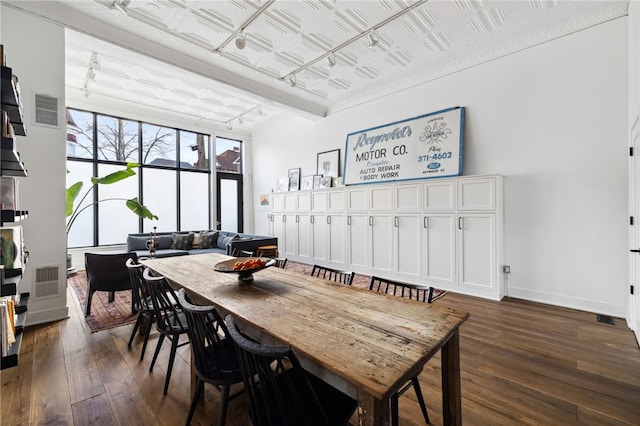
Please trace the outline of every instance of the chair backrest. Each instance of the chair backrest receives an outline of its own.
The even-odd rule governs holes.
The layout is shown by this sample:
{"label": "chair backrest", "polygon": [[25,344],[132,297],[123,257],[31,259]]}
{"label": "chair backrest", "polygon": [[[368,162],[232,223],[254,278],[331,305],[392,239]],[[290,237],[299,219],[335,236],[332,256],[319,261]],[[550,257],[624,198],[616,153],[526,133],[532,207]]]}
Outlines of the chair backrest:
{"label": "chair backrest", "polygon": [[428,303],[432,303],[433,292],[434,288],[432,287],[400,282],[375,276],[371,276],[369,290],[385,293],[420,301]]}
{"label": "chair backrest", "polygon": [[235,343],[242,372],[244,386],[249,398],[249,415],[254,426],[270,426],[329,425],[329,420],[305,372],[290,346],[283,345],[279,346],[266,345],[250,340],[242,334],[235,323],[233,318],[229,315],[225,320],[230,337]]}
{"label": "chair backrest", "polygon": [[279,268],[285,269],[286,264],[287,262],[287,258],[278,257],[274,257],[276,258],[272,258],[276,260],[275,266]]}
{"label": "chair backrest", "polygon": [[314,265],[311,272],[311,275],[324,279],[346,284],[351,285],[355,276],[355,273],[350,271],[344,271],[322,266],[318,265]]}
{"label": "chair backrest", "polygon": [[254,252],[252,251],[242,250],[238,249],[234,249],[231,254],[234,257],[252,257],[254,256]]}
{"label": "chair backrest", "polygon": [[172,288],[164,276],[152,276],[149,269],[145,268],[143,274],[143,278],[150,293],[158,329],[168,333],[176,333],[185,332],[188,330],[186,319],[180,307],[177,303],[177,296]]}
{"label": "chair backrest", "polygon": [[131,289],[131,283],[126,261],[132,258],[137,264],[137,255],[133,252],[129,253],[108,254],[92,253],[85,253],[85,268],[87,276],[87,280],[92,290],[107,291],[118,291]]}
{"label": "chair backrest", "polygon": [[149,306],[147,302],[148,301],[146,289],[142,275],[144,267],[142,264],[136,263],[132,258],[128,258],[125,264],[128,270],[129,274],[132,292],[132,296],[134,307],[138,310],[148,311]]}
{"label": "chair backrest", "polygon": [[184,289],[180,289],[177,293],[178,301],[186,317],[188,326],[188,333],[193,355],[195,371],[201,376],[213,381],[239,383],[242,379],[239,363],[233,342],[228,337],[227,327],[215,308],[211,306],[196,306],[190,302]]}

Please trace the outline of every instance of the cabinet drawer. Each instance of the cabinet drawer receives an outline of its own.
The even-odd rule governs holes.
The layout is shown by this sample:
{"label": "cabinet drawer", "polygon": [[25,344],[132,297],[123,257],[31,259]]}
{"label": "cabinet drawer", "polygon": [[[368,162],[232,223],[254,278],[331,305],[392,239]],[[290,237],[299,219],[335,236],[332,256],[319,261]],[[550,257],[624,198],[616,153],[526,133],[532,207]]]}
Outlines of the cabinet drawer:
{"label": "cabinet drawer", "polygon": [[458,181],[458,209],[462,211],[490,211],[496,209],[496,183],[495,178],[483,178],[481,179],[471,179]]}

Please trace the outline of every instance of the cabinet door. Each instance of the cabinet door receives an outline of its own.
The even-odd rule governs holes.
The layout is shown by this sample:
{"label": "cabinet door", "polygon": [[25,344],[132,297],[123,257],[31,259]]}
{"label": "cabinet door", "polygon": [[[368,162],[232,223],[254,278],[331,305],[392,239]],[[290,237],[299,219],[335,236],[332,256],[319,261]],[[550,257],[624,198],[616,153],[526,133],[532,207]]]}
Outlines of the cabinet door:
{"label": "cabinet door", "polygon": [[297,255],[300,260],[305,261],[310,260],[312,251],[311,243],[312,239],[311,234],[312,233],[310,219],[310,214],[305,214],[303,215],[298,215],[297,232],[297,239],[296,243],[297,249]]}
{"label": "cabinet door", "polygon": [[496,221],[495,214],[462,214],[458,215],[458,274],[460,286],[471,288],[489,290],[497,288],[496,241]]}
{"label": "cabinet door", "polygon": [[458,181],[458,209],[466,211],[492,211],[496,209],[496,179],[492,177],[490,178],[471,178]]}
{"label": "cabinet door", "polygon": [[370,188],[370,211],[391,211],[393,208],[393,196],[392,187],[389,185],[384,185],[382,186],[376,186]]}
{"label": "cabinet door", "polygon": [[283,242],[284,240],[284,244],[279,248],[279,252],[283,254],[286,257],[291,257],[296,255],[297,249],[296,247],[297,243],[298,234],[297,225],[298,227],[297,221],[298,215],[294,214],[285,214],[284,217],[285,221],[284,222],[285,230]]}
{"label": "cabinet door", "polygon": [[341,212],[345,211],[345,198],[346,198],[344,189],[334,190],[328,191],[327,196],[327,200],[328,204],[327,209],[331,212]]}
{"label": "cabinet door", "polygon": [[296,194],[288,194],[284,196],[284,210],[287,211],[297,211],[298,207],[298,195]]}
{"label": "cabinet door", "polygon": [[456,207],[456,182],[450,181],[443,182],[425,183],[423,186],[423,209],[431,211],[455,211]]}
{"label": "cabinet door", "polygon": [[398,276],[414,279],[419,279],[421,274],[421,227],[422,215],[410,215],[396,214],[394,217],[394,261],[395,271]]}
{"label": "cabinet door", "polygon": [[310,224],[312,239],[311,243],[312,249],[312,258],[316,260],[323,261],[327,260],[327,248],[328,244],[327,233],[327,214],[315,214],[310,217]]}
{"label": "cabinet door", "polygon": [[327,215],[328,227],[328,239],[329,237],[328,245],[327,260],[332,264],[338,267],[346,267],[346,237],[345,239],[346,231],[346,216],[341,214]]}
{"label": "cabinet door", "polygon": [[421,203],[422,187],[420,184],[412,184],[410,185],[405,184],[401,185],[394,185],[394,191],[395,195],[394,198],[395,202],[394,203],[395,210],[399,210],[405,212],[416,212],[420,211],[422,207]]}
{"label": "cabinet door", "polygon": [[285,203],[284,199],[284,195],[277,194],[273,194],[272,197],[273,207],[273,211],[280,211],[284,210]]}
{"label": "cabinet door", "polygon": [[455,266],[456,252],[455,248],[456,224],[456,218],[455,214],[428,214],[423,217],[422,248],[423,279],[430,285],[442,285],[451,289],[455,284],[455,276],[456,270]]}
{"label": "cabinet door", "polygon": [[368,247],[368,233],[367,214],[352,214],[347,217],[347,246],[348,254],[347,263],[350,269],[359,268],[363,269],[367,267]]}
{"label": "cabinet door", "polygon": [[312,192],[312,211],[317,212],[323,212],[327,211],[327,205],[328,207],[327,198],[327,191],[322,191],[318,192]]}
{"label": "cabinet door", "polygon": [[370,244],[369,248],[370,256],[370,263],[372,272],[387,276],[393,271],[393,216],[390,214],[375,214],[369,216],[368,221],[370,232],[369,238]]}
{"label": "cabinet door", "polygon": [[351,212],[355,211],[366,212],[368,208],[368,190],[365,188],[357,188],[353,189],[349,189],[347,192],[347,211]]}
{"label": "cabinet door", "polygon": [[278,239],[278,248],[280,252],[285,250],[286,241],[286,237],[285,232],[286,232],[285,223],[285,215],[281,213],[273,213],[272,218],[273,236]]}
{"label": "cabinet door", "polygon": [[311,211],[311,194],[307,192],[305,192],[297,194],[297,208],[299,211],[303,211],[307,212]]}

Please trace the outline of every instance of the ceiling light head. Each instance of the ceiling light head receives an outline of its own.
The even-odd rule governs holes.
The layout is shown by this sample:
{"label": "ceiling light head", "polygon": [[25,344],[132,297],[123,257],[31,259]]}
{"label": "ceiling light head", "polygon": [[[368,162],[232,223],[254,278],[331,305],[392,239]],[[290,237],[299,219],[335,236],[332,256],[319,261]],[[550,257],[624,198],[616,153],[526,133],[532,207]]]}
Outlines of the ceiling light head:
{"label": "ceiling light head", "polygon": [[238,34],[236,38],[235,43],[236,47],[241,50],[245,48],[246,43],[246,39],[242,29]]}
{"label": "ceiling light head", "polygon": [[114,0],[112,4],[111,8],[118,11],[124,15],[127,15],[125,0]]}
{"label": "ceiling light head", "polygon": [[259,115],[263,115],[263,111],[261,105],[258,105],[257,110]]}
{"label": "ceiling light head", "polygon": [[286,80],[291,87],[295,87],[297,83],[296,75],[294,74],[290,74],[286,79]]}
{"label": "ceiling light head", "polygon": [[367,36],[369,42],[368,47],[370,49],[374,49],[378,44],[379,43],[378,38],[376,32],[376,30],[372,30]]}
{"label": "ceiling light head", "polygon": [[228,121],[227,124],[227,130],[232,130],[232,127],[230,121]]}
{"label": "ceiling light head", "polygon": [[327,57],[328,65],[329,68],[331,68],[335,66],[336,64],[335,54],[334,52],[330,52]]}
{"label": "ceiling light head", "polygon": [[238,120],[239,124],[243,124],[243,119],[241,115],[239,118],[238,116]]}

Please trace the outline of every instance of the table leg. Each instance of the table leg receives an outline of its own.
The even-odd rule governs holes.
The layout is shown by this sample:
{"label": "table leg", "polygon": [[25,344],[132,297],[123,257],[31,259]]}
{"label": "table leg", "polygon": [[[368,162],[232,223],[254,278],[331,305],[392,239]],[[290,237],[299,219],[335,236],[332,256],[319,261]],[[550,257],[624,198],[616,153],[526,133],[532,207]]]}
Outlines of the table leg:
{"label": "table leg", "polygon": [[460,371],[459,332],[457,328],[441,350],[442,368],[441,366],[442,376],[443,420],[444,425],[461,425],[461,394]]}
{"label": "table leg", "polygon": [[389,426],[389,401],[385,400],[383,401],[375,398],[366,392],[360,389],[357,390],[358,399],[358,405],[357,409],[358,423],[359,426]]}

